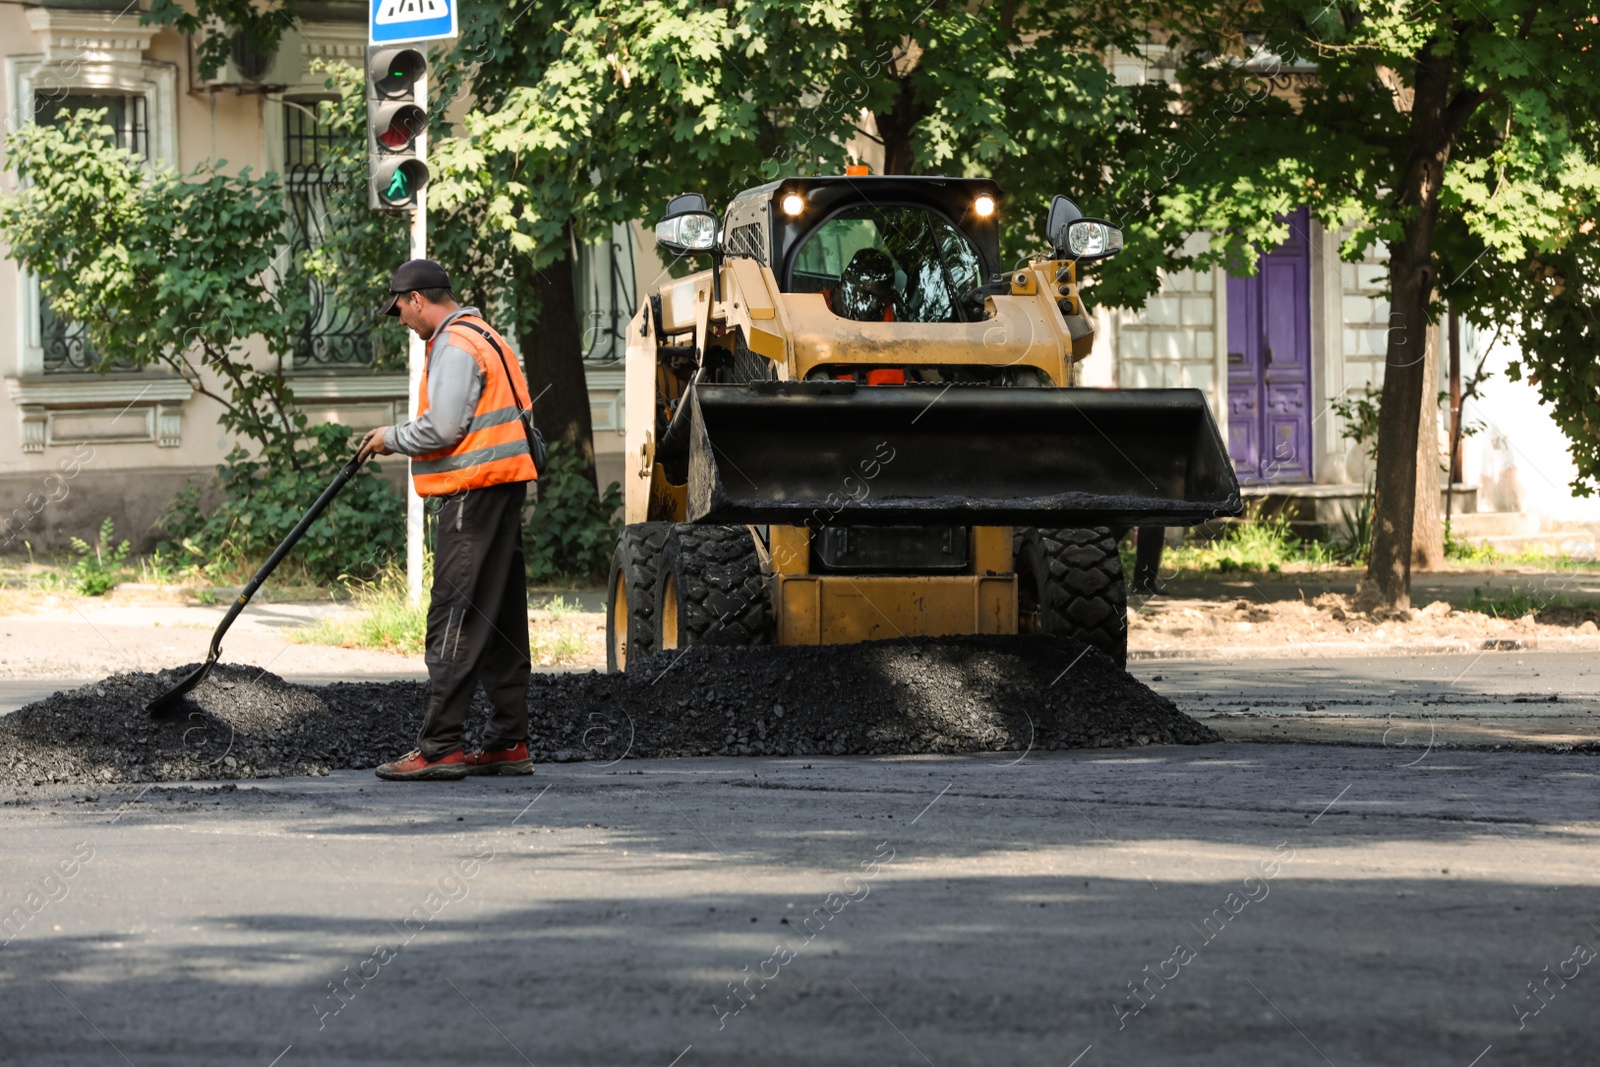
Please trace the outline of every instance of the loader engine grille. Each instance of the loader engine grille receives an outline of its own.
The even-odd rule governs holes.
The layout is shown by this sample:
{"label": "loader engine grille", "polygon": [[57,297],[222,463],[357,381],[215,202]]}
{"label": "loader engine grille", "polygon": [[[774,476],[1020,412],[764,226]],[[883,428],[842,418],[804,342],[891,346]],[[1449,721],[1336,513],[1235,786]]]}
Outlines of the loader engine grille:
{"label": "loader engine grille", "polygon": [[813,537],[813,571],[817,573],[863,573],[886,572],[905,574],[965,573],[969,568],[969,528],[965,526],[856,526],[826,526]]}
{"label": "loader engine grille", "polygon": [[744,225],[736,226],[729,230],[725,246],[727,254],[732,255],[745,256],[753,259],[763,266],[768,265],[762,224],[750,223]]}

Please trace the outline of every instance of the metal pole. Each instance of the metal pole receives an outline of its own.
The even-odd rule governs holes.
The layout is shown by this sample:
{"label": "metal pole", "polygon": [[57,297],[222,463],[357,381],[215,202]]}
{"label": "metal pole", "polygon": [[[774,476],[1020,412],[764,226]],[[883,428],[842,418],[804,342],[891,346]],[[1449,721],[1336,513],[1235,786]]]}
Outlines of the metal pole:
{"label": "metal pole", "polygon": [[1457,448],[1461,430],[1462,387],[1460,337],[1460,322],[1458,312],[1452,305],[1448,313],[1449,375],[1449,396],[1451,408],[1450,430],[1452,445],[1452,463],[1450,478],[1452,483],[1462,482],[1462,464]]}
{"label": "metal pole", "polygon": [[[412,479],[407,478],[407,554],[407,586],[409,599],[414,604],[421,603],[423,592],[424,549],[424,517],[423,500],[417,493]],[[410,234],[410,259],[427,259],[427,183],[416,192],[416,206],[412,216]],[[408,359],[410,412],[414,414],[419,408],[421,383],[426,355],[425,342],[414,333],[410,333]],[[415,138],[416,157],[426,164],[427,152],[427,135],[425,130]],[[425,106],[428,99],[427,77],[424,73],[418,84],[418,96]]]}

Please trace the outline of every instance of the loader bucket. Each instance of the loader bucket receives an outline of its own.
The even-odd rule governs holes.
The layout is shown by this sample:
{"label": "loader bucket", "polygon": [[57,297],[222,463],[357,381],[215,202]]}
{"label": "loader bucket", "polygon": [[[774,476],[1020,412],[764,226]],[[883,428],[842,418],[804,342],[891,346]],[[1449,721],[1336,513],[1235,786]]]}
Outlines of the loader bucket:
{"label": "loader bucket", "polygon": [[1202,393],[1191,389],[1110,390],[927,385],[860,387],[848,382],[768,382],[743,385],[698,385],[690,395],[688,519],[704,523],[814,525],[838,523],[1020,525],[1060,527],[1192,525],[1242,511],[1234,470]]}

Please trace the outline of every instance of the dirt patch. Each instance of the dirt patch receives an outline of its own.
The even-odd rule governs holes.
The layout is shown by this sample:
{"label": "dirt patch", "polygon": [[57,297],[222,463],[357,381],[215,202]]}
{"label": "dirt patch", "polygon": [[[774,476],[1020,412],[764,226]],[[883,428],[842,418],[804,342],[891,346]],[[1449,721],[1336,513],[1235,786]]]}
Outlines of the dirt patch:
{"label": "dirt patch", "polygon": [[[993,637],[888,642],[833,648],[695,649],[657,654],[625,676],[594,673],[535,674],[530,687],[531,744],[539,761],[616,760],[631,756],[871,754],[1016,750],[1212,742],[1220,738],[1099,654],[1070,639]],[[0,785],[21,789],[52,784],[231,779],[324,774],[333,769],[370,767],[411,748],[427,697],[426,682],[346,683],[323,687],[298,687],[257,668],[221,666],[193,693],[191,703],[166,720],[151,720],[143,704],[173,684],[189,667],[153,674],[123,674],[42,700],[0,720]],[[480,694],[475,709],[480,723],[489,709]]]}
{"label": "dirt patch", "polygon": [[1397,648],[1455,642],[1462,650],[1537,647],[1539,640],[1600,635],[1596,623],[1600,613],[1591,607],[1546,605],[1513,618],[1460,608],[1440,599],[1410,610],[1358,612],[1345,594],[1328,592],[1301,600],[1236,599],[1229,602],[1150,599],[1129,612],[1130,651],[1137,657],[1160,652],[1217,648],[1261,650],[1265,654],[1300,655],[1308,645],[1357,643]]}

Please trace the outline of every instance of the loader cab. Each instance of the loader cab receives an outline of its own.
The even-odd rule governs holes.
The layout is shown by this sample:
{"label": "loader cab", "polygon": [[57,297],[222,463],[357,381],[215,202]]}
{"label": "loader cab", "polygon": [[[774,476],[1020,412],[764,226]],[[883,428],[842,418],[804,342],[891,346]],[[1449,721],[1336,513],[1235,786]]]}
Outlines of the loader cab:
{"label": "loader cab", "polygon": [[[962,302],[989,276],[1000,271],[997,216],[1001,190],[989,180],[902,176],[789,178],[772,186],[771,198],[773,270],[784,292],[824,294],[835,313],[848,318],[919,322],[957,322],[971,317]],[[880,290],[884,264],[893,273],[886,292]]]}
{"label": "loader cab", "polygon": [[783,292],[824,294],[835,314],[867,321],[957,322],[967,316],[961,300],[1001,269],[998,236],[999,187],[988,179],[856,175],[788,178],[743,192],[729,204],[723,239],[727,254],[752,258],[772,269]]}
{"label": "loader cab", "polygon": [[967,299],[983,282],[983,260],[972,240],[939,211],[923,205],[900,203],[857,204],[837,209],[797,243],[782,283],[786,292],[821,293],[835,315],[862,321],[937,322],[965,321],[973,315]]}

